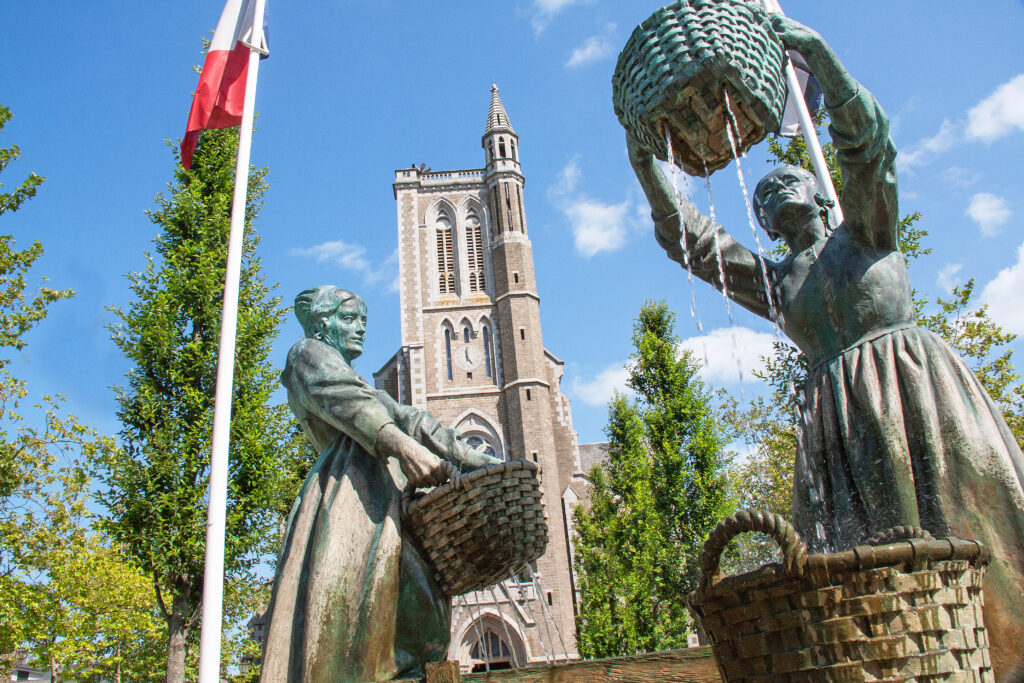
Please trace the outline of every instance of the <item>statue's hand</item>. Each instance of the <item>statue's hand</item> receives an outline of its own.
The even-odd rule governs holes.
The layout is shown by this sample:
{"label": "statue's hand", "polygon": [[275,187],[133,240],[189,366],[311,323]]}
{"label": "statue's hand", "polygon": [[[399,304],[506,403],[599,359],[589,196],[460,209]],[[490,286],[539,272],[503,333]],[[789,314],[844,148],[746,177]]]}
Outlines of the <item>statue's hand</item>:
{"label": "statue's hand", "polygon": [[782,15],[772,15],[770,19],[772,27],[782,43],[788,49],[792,49],[803,54],[812,48],[820,45],[824,42],[821,36],[815,31],[802,24]]}
{"label": "statue's hand", "polygon": [[455,471],[454,465],[441,459],[419,444],[412,442],[409,446],[402,449],[398,456],[400,466],[410,485],[416,487],[435,486],[444,483]]}
{"label": "statue's hand", "polygon": [[452,464],[439,458],[419,443],[404,433],[395,424],[388,424],[378,432],[375,448],[378,457],[395,457],[411,486],[420,487],[438,485],[445,482],[456,471]]}

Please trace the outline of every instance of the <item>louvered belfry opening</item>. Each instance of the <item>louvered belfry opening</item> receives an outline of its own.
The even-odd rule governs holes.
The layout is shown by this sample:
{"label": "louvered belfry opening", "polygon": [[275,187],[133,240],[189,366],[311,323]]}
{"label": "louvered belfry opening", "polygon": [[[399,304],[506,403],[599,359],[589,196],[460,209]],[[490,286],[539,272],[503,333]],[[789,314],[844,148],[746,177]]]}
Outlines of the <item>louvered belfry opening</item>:
{"label": "louvered belfry opening", "polygon": [[436,228],[438,283],[438,290],[440,294],[452,294],[456,293],[452,225],[452,221],[446,213],[442,212],[438,215]]}
{"label": "louvered belfry opening", "polygon": [[471,292],[481,292],[485,290],[483,247],[482,240],[482,232],[480,220],[475,210],[471,210],[467,218],[466,229],[468,266],[469,274],[469,287]]}

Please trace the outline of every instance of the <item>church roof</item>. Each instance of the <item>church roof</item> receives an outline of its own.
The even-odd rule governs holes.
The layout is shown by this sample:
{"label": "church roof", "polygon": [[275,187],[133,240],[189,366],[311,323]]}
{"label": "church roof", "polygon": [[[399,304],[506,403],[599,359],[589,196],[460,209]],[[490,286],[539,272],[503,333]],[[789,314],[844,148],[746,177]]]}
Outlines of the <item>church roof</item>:
{"label": "church roof", "polygon": [[496,84],[492,84],[491,91],[491,97],[488,115],[487,126],[485,131],[485,135],[494,131],[501,130],[515,134],[498,92],[498,88]]}

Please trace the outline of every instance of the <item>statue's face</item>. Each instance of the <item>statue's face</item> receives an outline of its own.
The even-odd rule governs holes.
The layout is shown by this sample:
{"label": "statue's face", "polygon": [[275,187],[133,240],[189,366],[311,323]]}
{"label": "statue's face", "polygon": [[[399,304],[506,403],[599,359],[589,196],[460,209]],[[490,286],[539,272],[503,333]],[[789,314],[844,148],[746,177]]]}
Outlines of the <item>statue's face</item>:
{"label": "statue's face", "polygon": [[818,189],[815,177],[804,169],[791,166],[783,166],[766,175],[758,184],[755,190],[753,203],[758,220],[766,231],[785,237],[788,224],[802,224],[808,216],[817,216],[819,208],[815,200]]}
{"label": "statue's face", "polygon": [[321,335],[321,340],[337,349],[349,363],[361,355],[364,341],[367,318],[367,309],[365,303],[358,299],[349,299],[338,308],[333,315],[324,320]]}

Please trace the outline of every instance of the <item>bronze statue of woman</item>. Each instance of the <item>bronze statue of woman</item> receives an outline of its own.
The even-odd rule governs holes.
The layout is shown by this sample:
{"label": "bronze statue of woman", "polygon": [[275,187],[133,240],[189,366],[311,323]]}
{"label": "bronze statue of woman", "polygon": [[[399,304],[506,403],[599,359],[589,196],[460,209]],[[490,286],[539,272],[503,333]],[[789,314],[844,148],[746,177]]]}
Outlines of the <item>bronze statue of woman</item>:
{"label": "bronze statue of woman", "polygon": [[352,369],[351,362],[363,352],[367,306],[356,294],[331,286],[322,286],[299,293],[294,309],[307,337],[292,346],[282,377],[290,405],[305,434],[320,455],[309,474],[292,509],[278,560],[260,680],[269,683],[381,681],[401,676],[421,675],[425,662],[444,660],[450,639],[451,599],[440,589],[419,551],[401,526],[400,501],[404,486],[438,485],[456,473],[498,461],[467,446],[456,431],[444,428],[427,412],[397,403],[384,392],[373,389]]}
{"label": "bronze statue of woman", "polygon": [[658,242],[673,260],[685,264],[684,239],[692,271],[751,311],[770,320],[775,306],[779,325],[810,361],[805,392],[802,442],[794,469],[793,522],[813,550],[845,549],[862,542],[873,532],[900,525],[921,526],[936,535],[980,540],[994,552],[985,582],[985,616],[997,670],[1007,671],[1024,658],[1024,456],[1002,416],[971,371],[940,337],[916,325],[908,274],[899,244],[895,151],[886,116],[871,94],[848,74],[835,54],[815,31],[782,16],[774,16],[772,26],[786,48],[798,50],[820,82],[831,121],[830,131],[843,177],[841,203],[846,219],[833,230],[821,217],[829,209],[812,174],[799,168],[783,165],[758,182],[753,200],[755,214],[768,235],[785,241],[791,253],[780,262],[764,261],[772,299],[765,290],[761,259],[677,195],[645,148],[627,134],[631,163],[651,205]]}

